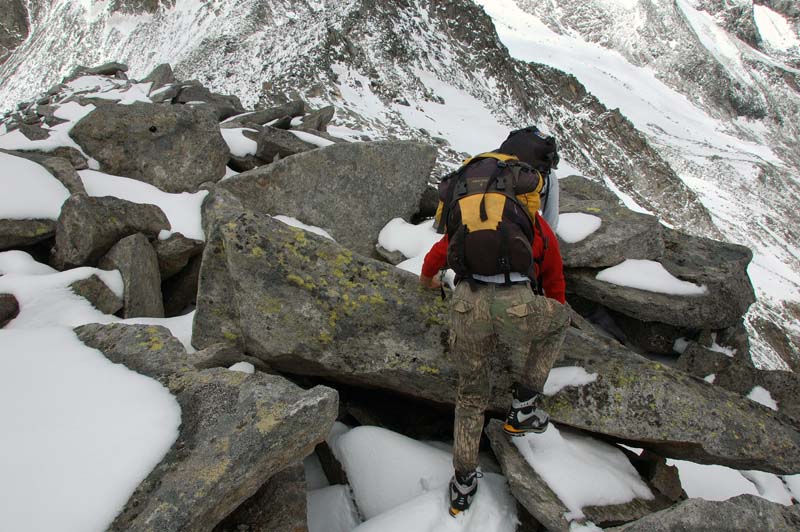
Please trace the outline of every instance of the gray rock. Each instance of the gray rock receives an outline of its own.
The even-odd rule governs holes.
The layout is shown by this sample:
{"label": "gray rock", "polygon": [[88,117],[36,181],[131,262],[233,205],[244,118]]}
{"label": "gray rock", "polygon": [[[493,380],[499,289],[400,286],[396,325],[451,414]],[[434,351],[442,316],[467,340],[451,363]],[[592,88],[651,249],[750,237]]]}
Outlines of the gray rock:
{"label": "gray rock", "polygon": [[690,342],[686,349],[677,360],[676,366],[677,368],[701,379],[713,374],[718,374],[733,364],[733,359],[725,354],[705,348],[695,342]]}
{"label": "gray rock", "polygon": [[94,75],[114,76],[119,72],[127,72],[129,67],[125,64],[117,62],[108,62],[95,67],[87,67],[79,66],[74,69],[70,77],[73,78],[78,76],[87,74]]}
{"label": "gray rock", "polygon": [[46,152],[38,150],[16,150],[12,152],[15,155],[25,157],[28,155],[34,155],[49,158],[57,158],[66,159],[75,170],[83,170],[88,168],[88,164],[87,160],[81,152],[75,148],[62,146],[50,151]]}
{"label": "gray rock", "polygon": [[608,343],[604,344],[570,328],[562,351],[564,359],[557,365],[582,367],[589,373],[597,373],[597,379],[593,383],[578,387],[568,387],[543,402],[544,407],[556,421],[584,430],[602,434],[649,449],[660,455],[703,463],[719,464],[742,470],[756,469],[781,474],[791,474],[800,471],[800,433],[781,415],[761,405],[662,364],[651,361]]}
{"label": "gray rock", "polygon": [[99,262],[98,266],[103,269],[111,270],[115,269],[119,270],[122,276],[125,290],[123,312],[123,318],[144,317],[164,317],[164,310],[161,289],[161,280],[156,252],[150,244],[146,236],[139,233],[125,237],[117,242]]}
{"label": "gray rock", "polygon": [[334,106],[328,106],[312,112],[304,116],[301,121],[301,126],[306,128],[323,132],[327,131],[327,126],[333,118],[335,111]]}
{"label": "gray rock", "polygon": [[754,495],[741,495],[724,501],[709,501],[702,499],[689,499],[670,508],[647,516],[635,522],[613,528],[608,528],[606,532],[665,532],[692,531],[715,532],[746,532],[757,531],[788,532],[800,529],[800,506],[784,506]]}
{"label": "gray rock", "polygon": [[435,160],[436,152],[432,147],[412,142],[392,142],[342,143],[296,155],[269,165],[233,177],[220,183],[220,187],[231,192],[240,199],[245,208],[258,212],[292,216],[308,224],[324,228],[339,242],[358,253],[371,255],[379,233],[386,223],[396,217],[408,218],[415,213]]}
{"label": "gray rock", "polygon": [[180,233],[173,233],[170,237],[165,240],[156,239],[153,243],[153,248],[155,249],[158,259],[158,263],[162,281],[170,278],[185,268],[191,258],[201,253],[204,245],[203,241],[191,239],[184,236]]}
{"label": "gray rock", "polygon": [[575,175],[571,175],[559,180],[559,198],[560,212],[570,212],[579,207],[586,202],[599,202],[605,205],[614,206],[622,206],[622,203],[613,191],[612,191],[601,182],[589,179],[583,176]]}
{"label": "gray rock", "polygon": [[115,175],[122,175],[149,183],[167,192],[195,191],[204,182],[217,180],[224,176],[229,150],[219,131],[216,120],[209,112],[187,106],[167,106],[137,102],[130,105],[100,106],[78,122],[69,134],[88,154],[99,162],[103,171]]}
{"label": "gray rock", "polygon": [[172,103],[180,92],[181,86],[177,83],[164,86],[151,92],[148,96],[152,102],[157,104],[162,103]]}
{"label": "gray rock", "polygon": [[170,223],[161,209],[153,205],[139,204],[112,197],[91,197],[80,195],[72,195],[63,205],[56,227],[56,236],[52,259],[55,266],[60,269],[67,269],[80,266],[93,265],[120,239],[133,234],[142,233],[151,238],[155,238],[161,230],[170,229]]}
{"label": "gray rock", "polygon": [[565,271],[568,292],[598,303],[618,312],[646,322],[657,322],[699,330],[721,329],[738,324],[749,307],[756,300],[746,269],[752,257],[752,252],[745,247],[698,237],[691,237],[664,227],[665,251],[659,261],[674,277],[700,285],[706,285],[706,294],[694,296],[682,296],[652,292],[616,285],[595,279],[597,271],[588,269],[574,269]]}
{"label": "gray rock", "polygon": [[11,54],[27,37],[30,29],[28,21],[28,12],[26,4],[23,0],[11,0],[4,3],[4,8],[0,14],[0,65],[2,65]]}
{"label": "gray rock", "polygon": [[601,219],[601,225],[598,230],[579,242],[569,243],[559,239],[559,244],[565,268],[587,267],[598,268],[613,266],[627,259],[637,259],[656,260],[661,257],[664,251],[664,243],[659,220],[654,216],[638,213],[616,204],[597,201],[573,202],[568,211],[561,207],[561,215],[580,213],[595,216]]}
{"label": "gray rock", "polygon": [[185,104],[195,102],[202,102],[206,103],[213,108],[216,116],[219,121],[235,116],[244,112],[244,108],[239,100],[236,96],[226,95],[211,92],[209,89],[197,83],[190,83],[183,85],[175,100],[176,103]]}
{"label": "gray rock", "polygon": [[[87,325],[76,329],[79,338],[89,346],[101,350],[112,362],[125,364],[130,369],[160,381],[175,395],[182,412],[179,438],[155,469],[143,480],[109,528],[113,531],[129,531],[180,530],[190,532],[208,531],[257,492],[264,482],[308,454],[327,436],[337,413],[337,396],[336,391],[320,386],[305,391],[281,377],[259,373],[252,375],[220,369],[196,371],[189,364],[187,354],[179,342],[163,326]],[[312,416],[315,423],[306,422]]]}
{"label": "gray rock", "polygon": [[664,496],[670,501],[675,502],[687,498],[686,494],[683,489],[680,479],[679,471],[676,466],[667,464],[666,458],[650,451],[644,450],[641,455],[635,457],[632,462],[643,478],[647,481],[649,486]]}
{"label": "gray rock", "polygon": [[50,134],[49,130],[45,129],[39,125],[35,124],[29,124],[24,122],[18,124],[20,132],[27,138],[32,141],[44,140],[49,138]]}
{"label": "gray rock", "polygon": [[0,219],[0,251],[29,246],[53,237],[56,231],[56,223],[52,220],[39,219],[29,220],[12,220]]}
{"label": "gray rock", "polygon": [[777,402],[779,412],[792,420],[796,427],[800,428],[800,403],[796,400],[800,393],[800,375],[791,371],[762,370],[737,364],[731,364],[717,372],[714,384],[744,396],[748,395],[756,385],[768,390],[773,400]]}
{"label": "gray rock", "polygon": [[[527,462],[502,429],[502,422],[492,419],[485,429],[493,450],[509,483],[513,495],[532,515],[550,531],[566,532],[570,531],[570,524],[563,516],[570,511],[547,484]],[[657,493],[653,500],[635,499],[628,503],[615,505],[586,507],[582,509],[588,520],[601,527],[635,520],[654,512],[669,507],[672,502]]]}
{"label": "gray rock", "polygon": [[107,314],[114,314],[118,311],[123,308],[123,302],[97,275],[93,275],[88,278],[77,281],[71,284],[70,288],[74,293],[87,299],[97,309]]}
{"label": "gray rock", "polygon": [[140,81],[140,83],[152,83],[150,90],[150,93],[154,92],[165,86],[176,83],[177,82],[170,64],[164,63],[156,66],[145,78]]}
{"label": "gray rock", "polygon": [[378,255],[384,259],[389,263],[393,265],[397,265],[407,259],[400,251],[389,251],[384,248],[378,244],[376,244],[375,249]]}
{"label": "gray rock", "polygon": [[239,362],[247,362],[252,364],[258,371],[270,372],[269,367],[261,360],[243,353],[243,352],[229,344],[217,344],[190,354],[190,360],[193,366],[198,369],[227,368]]}
{"label": "gray rock", "polygon": [[237,216],[245,210],[241,199],[226,189],[216,185],[209,188],[210,192],[203,201],[201,208],[201,217],[204,234],[207,238],[213,227],[223,220],[227,220]]}
{"label": "gray rock", "polygon": [[14,295],[10,294],[0,294],[0,328],[4,327],[7,323],[15,318],[19,312],[19,305]]}
{"label": "gray rock", "polygon": [[245,526],[248,532],[307,532],[307,514],[305,473],[303,463],[299,462],[276,474],[260,488],[258,492],[218,525],[214,528],[214,532],[240,532]]}
{"label": "gray rock", "polygon": [[302,152],[317,149],[317,146],[302,140],[297,136],[287,131],[268,126],[265,126],[260,133],[258,138],[256,156],[261,160],[270,162],[284,158]]}
{"label": "gray rock", "polygon": [[225,127],[246,127],[250,123],[260,125],[264,125],[274,120],[283,118],[287,116],[291,118],[302,115],[305,110],[305,104],[299,100],[295,100],[279,106],[249,112],[230,118],[224,122]]}

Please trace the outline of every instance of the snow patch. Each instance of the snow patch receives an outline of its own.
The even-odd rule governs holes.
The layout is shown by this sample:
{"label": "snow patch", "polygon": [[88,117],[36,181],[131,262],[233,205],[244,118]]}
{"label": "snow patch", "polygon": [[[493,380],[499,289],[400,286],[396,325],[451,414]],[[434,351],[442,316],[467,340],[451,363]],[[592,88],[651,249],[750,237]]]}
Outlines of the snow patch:
{"label": "snow patch", "polygon": [[782,15],[763,5],[753,5],[755,22],[760,35],[767,47],[782,51],[787,51],[792,48],[800,46],[800,39],[798,39],[797,34],[788,20]]}
{"label": "snow patch", "polygon": [[580,242],[598,230],[602,224],[602,219],[596,216],[583,213],[563,213],[559,215],[559,223],[556,232],[558,236],[565,242],[570,244]]}
{"label": "snow patch", "polygon": [[244,135],[244,131],[257,132],[256,130],[249,128],[233,128],[229,129],[221,128],[221,133],[223,138],[227,144],[232,155],[239,157],[244,157],[257,154],[257,142]]}
{"label": "snow patch", "polygon": [[228,368],[231,371],[240,372],[248,374],[255,374],[255,367],[252,363],[246,362],[241,361],[234,364]]}
{"label": "snow patch", "polygon": [[596,276],[598,280],[621,286],[629,287],[647,291],[674,295],[689,296],[699,296],[707,293],[707,288],[674,277],[658,262],[648,260],[628,259],[620,264],[600,271]]}
{"label": "snow patch", "polygon": [[307,520],[308,532],[350,532],[360,524],[357,511],[352,500],[349,487],[345,485],[334,485],[307,491]]}
{"label": "snow patch", "polygon": [[760,386],[754,386],[748,394],[747,398],[752,400],[776,411],[778,410],[778,404],[772,397],[769,391]]}
{"label": "snow patch", "polygon": [[598,373],[589,373],[582,367],[571,366],[569,367],[562,367],[554,368],[550,371],[543,390],[544,395],[551,396],[556,394],[564,388],[582,386],[597,381]]}
{"label": "snow patch", "polygon": [[70,194],[63,184],[59,181],[42,166],[26,159],[0,152],[0,182],[3,192],[0,196],[0,219],[22,220],[27,219],[42,219],[57,220],[60,213],[62,204],[68,199]]}
{"label": "snow patch", "polygon": [[303,223],[295,218],[283,215],[275,215],[273,218],[282,222],[287,225],[307,231],[324,237],[331,240],[334,240],[332,236],[325,230],[321,228]]}

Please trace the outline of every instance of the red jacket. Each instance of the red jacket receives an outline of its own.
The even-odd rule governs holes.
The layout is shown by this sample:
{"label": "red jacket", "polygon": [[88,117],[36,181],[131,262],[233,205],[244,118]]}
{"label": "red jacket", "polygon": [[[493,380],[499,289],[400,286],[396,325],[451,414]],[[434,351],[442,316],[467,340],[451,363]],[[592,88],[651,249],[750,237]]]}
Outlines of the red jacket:
{"label": "red jacket", "polygon": [[[557,239],[553,231],[542,217],[537,212],[536,216],[542,234],[535,232],[533,246],[534,258],[543,257],[537,272],[540,279],[545,295],[563,304],[565,303],[565,282],[563,272],[563,264]],[[448,238],[446,234],[430,249],[424,259],[421,274],[427,277],[434,277],[442,269],[446,267],[447,257]],[[543,245],[545,239],[548,246]]]}

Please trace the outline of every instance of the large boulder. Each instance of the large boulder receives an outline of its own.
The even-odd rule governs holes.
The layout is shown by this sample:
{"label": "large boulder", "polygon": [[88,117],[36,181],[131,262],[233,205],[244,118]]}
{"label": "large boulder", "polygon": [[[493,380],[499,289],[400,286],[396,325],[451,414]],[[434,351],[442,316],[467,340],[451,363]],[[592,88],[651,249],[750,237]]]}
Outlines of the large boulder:
{"label": "large boulder", "polygon": [[124,299],[123,318],[146,317],[164,317],[164,310],[161,289],[161,280],[156,252],[144,235],[138,233],[124,238],[115,244],[99,262],[99,267],[108,270],[120,270],[124,285]]}
{"label": "large boulder", "polygon": [[409,141],[383,142],[342,143],[292,156],[267,166],[237,175],[221,183],[220,187],[231,192],[240,199],[245,208],[261,213],[290,215],[305,223],[324,228],[339,242],[353,250],[366,255],[372,254],[378,234],[388,221],[396,217],[409,217],[415,213],[435,161],[436,151],[433,147]]}
{"label": "large boulder", "polygon": [[638,447],[650,449],[661,455],[704,463],[725,465],[740,470],[756,469],[781,474],[800,473],[800,433],[781,415],[762,405],[682,372],[639,356],[609,342],[604,343],[571,328],[561,351],[564,357],[557,365],[583,367],[588,373],[597,375],[596,380],[583,386],[566,388],[544,401],[544,407],[555,420],[576,428],[606,435]]}
{"label": "large boulder", "polygon": [[90,197],[77,194],[71,196],[63,205],[57,222],[55,244],[53,251],[53,264],[61,270],[86,265],[93,265],[119,240],[132,234],[141,233],[150,238],[156,238],[160,231],[170,229],[170,224],[166,216],[160,208],[153,205],[139,204],[109,196],[103,197]]}
{"label": "large boulder", "polygon": [[664,227],[665,254],[658,260],[670,274],[682,280],[707,287],[707,291],[701,295],[678,295],[648,291],[614,284],[596,279],[597,270],[584,268],[565,270],[568,293],[574,294],[641,321],[666,323],[670,325],[698,330],[715,330],[737,325],[755,299],[754,291],[747,274],[747,268],[753,253],[746,247],[699,237],[692,237]]}
{"label": "large boulder", "polygon": [[112,531],[153,531],[179,530],[189,532],[210,531],[226,516],[255,494],[271,477],[310,453],[328,434],[337,414],[337,396],[336,391],[320,386],[305,391],[282,377],[262,373],[250,374],[222,369],[194,370],[183,347],[164,327],[113,325],[85,325],[76,329],[79,338],[89,346],[100,350],[112,362],[124,364],[132,370],[160,381],[175,395],[183,414],[178,439],[163,459],[138,487],[108,529]]}
{"label": "large boulder", "polygon": [[[504,432],[502,428],[503,423],[492,419],[485,429],[495,455],[498,459],[514,496],[532,515],[551,532],[569,532],[571,523],[564,517],[571,512],[548,485],[530,465]],[[584,507],[582,510],[588,520],[601,527],[635,520],[670,506],[672,501],[657,492],[651,500],[638,498],[627,503],[611,505]]]}
{"label": "large boulder", "polygon": [[702,499],[690,499],[680,503],[671,508],[654,513],[637,521],[617,527],[605,529],[608,532],[661,532],[690,531],[717,532],[783,531],[788,532],[800,529],[800,509],[799,505],[784,506],[754,495],[741,495],[724,501],[710,501]]}
{"label": "large boulder", "polygon": [[[218,219],[210,231],[203,259],[193,334],[194,347],[203,348],[222,343],[233,343],[281,372],[325,377],[339,382],[384,389],[440,403],[454,404],[457,372],[447,348],[447,305],[434,292],[422,289],[415,276],[384,263],[360,256],[329,240],[285,225],[261,214],[243,213],[238,216]],[[570,328],[562,352],[565,365],[579,365],[599,375],[595,382],[579,388],[567,388],[546,401],[552,415],[557,421],[650,448],[665,456],[785,473],[800,471],[800,434],[765,407],[680,372],[635,355],[609,340],[600,339]],[[508,407],[510,384],[524,364],[501,349],[492,360],[493,410],[502,411]]]}
{"label": "large boulder", "polygon": [[56,224],[53,220],[41,219],[30,219],[20,220],[0,219],[0,251],[29,246],[53,237],[56,231]]}
{"label": "large boulder", "polygon": [[209,181],[217,181],[225,175],[225,168],[229,155],[229,150],[219,130],[219,126],[213,114],[191,106],[166,106],[138,102],[130,105],[113,105],[99,106],[76,124],[70,132],[70,136],[82,147],[85,152],[99,162],[102,171],[116,175],[122,175],[149,183],[167,192],[196,191],[200,184]]}
{"label": "large boulder", "polygon": [[157,254],[159,267],[161,274],[161,279],[165,280],[170,278],[178,273],[186,267],[192,257],[199,255],[202,251],[204,245],[203,241],[188,238],[180,233],[174,233],[164,240],[158,239],[153,242],[153,246]]}
{"label": "large boulder", "polygon": [[770,397],[776,402],[779,412],[785,415],[792,420],[796,427],[800,427],[800,405],[796,399],[800,394],[800,375],[790,371],[766,371],[739,364],[730,364],[716,373],[715,384],[744,396],[748,396],[756,386],[760,387],[769,392]]}

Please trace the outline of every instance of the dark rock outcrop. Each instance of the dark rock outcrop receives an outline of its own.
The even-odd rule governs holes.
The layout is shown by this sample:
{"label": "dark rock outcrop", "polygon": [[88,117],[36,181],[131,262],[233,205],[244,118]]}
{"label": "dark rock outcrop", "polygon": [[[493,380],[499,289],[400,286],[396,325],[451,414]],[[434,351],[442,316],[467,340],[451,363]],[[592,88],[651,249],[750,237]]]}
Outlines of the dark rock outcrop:
{"label": "dark rock outcrop", "polygon": [[297,136],[287,131],[268,126],[265,126],[260,133],[257,142],[257,146],[256,157],[261,160],[271,162],[299,153],[315,149],[318,147],[301,139]]}
{"label": "dark rock outcrop", "polygon": [[89,197],[81,195],[72,195],[63,205],[57,222],[55,244],[52,261],[57,268],[64,269],[87,265],[93,265],[120,239],[133,234],[142,233],[149,238],[156,238],[160,231],[170,229],[170,223],[161,209],[156,206],[135,203],[113,197]]}
{"label": "dark rock outcrop", "polygon": [[78,122],[70,132],[70,136],[92,157],[100,163],[102,171],[115,175],[121,175],[147,182],[167,192],[196,191],[201,183],[217,180],[224,176],[229,153],[227,145],[219,133],[216,119],[209,112],[190,106],[165,106],[138,102],[130,105],[102,105]]}
{"label": "dark rock outcrop", "polygon": [[409,217],[416,212],[420,195],[425,187],[436,156],[435,148],[417,143],[403,142],[341,143],[290,157],[277,162],[233,177],[218,186],[233,193],[246,208],[261,213],[292,216],[308,224],[324,228],[339,242],[356,252],[371,255],[379,232],[390,219],[397,217]]}
{"label": "dark rock outcrop", "polygon": [[[328,434],[337,412],[337,396],[336,391],[320,386],[305,391],[281,377],[259,373],[252,375],[220,369],[197,371],[190,365],[184,347],[162,327],[114,325],[87,325],[75,329],[78,336],[86,345],[100,350],[112,362],[124,364],[130,369],[160,381],[174,394],[181,408],[182,420],[178,439],[156,468],[143,480],[109,528],[113,531],[181,530],[195,532],[208,531],[257,492],[268,479],[309,454]],[[315,423],[307,423],[310,416]]]}

